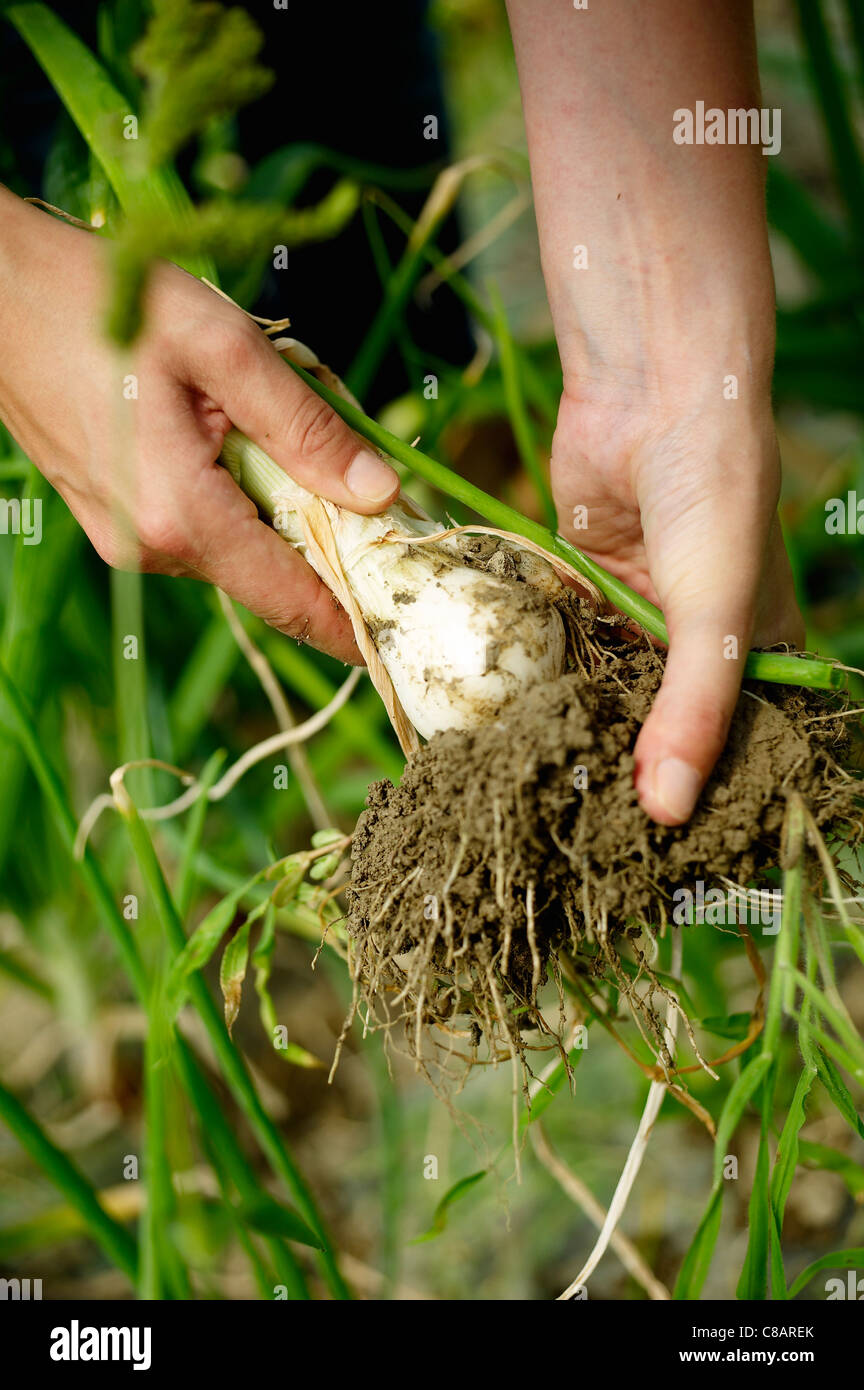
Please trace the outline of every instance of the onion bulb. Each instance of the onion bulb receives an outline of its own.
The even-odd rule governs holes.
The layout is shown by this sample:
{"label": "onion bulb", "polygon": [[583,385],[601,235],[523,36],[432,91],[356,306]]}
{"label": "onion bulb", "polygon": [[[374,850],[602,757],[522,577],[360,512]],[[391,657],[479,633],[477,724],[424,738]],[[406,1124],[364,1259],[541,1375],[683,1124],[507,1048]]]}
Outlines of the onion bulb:
{"label": "onion bulb", "polygon": [[[309,562],[345,605],[374,680],[376,674],[369,650],[370,640],[408,721],[425,739],[444,729],[464,729],[492,721],[506,704],[533,683],[554,680],[565,666],[565,626],[553,602],[565,589],[554,569],[535,554],[509,539],[445,534],[403,495],[379,515],[360,515],[316,496],[289,477],[266,453],[237,431],[230,431],[223,444],[222,461],[279,531]],[[407,740],[388,702],[390,713],[404,746]]]}

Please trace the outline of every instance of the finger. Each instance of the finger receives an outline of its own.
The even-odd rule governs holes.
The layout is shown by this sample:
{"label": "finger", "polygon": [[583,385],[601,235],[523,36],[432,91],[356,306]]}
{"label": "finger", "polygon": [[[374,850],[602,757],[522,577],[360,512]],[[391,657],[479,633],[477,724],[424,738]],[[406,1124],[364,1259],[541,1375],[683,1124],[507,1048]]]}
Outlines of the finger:
{"label": "finger", "polygon": [[647,562],[667,622],[669,649],[661,687],[635,746],[635,784],[643,809],[661,825],[679,825],[688,819],[724,745],[738,697],[753,630],[775,508],[761,473],[742,464],[737,470],[729,469],[727,488],[718,494],[698,485],[699,470],[688,469],[677,490],[668,486],[642,503]]}
{"label": "finger", "polygon": [[682,612],[666,613],[670,631],[669,652],[662,684],[635,746],[635,785],[643,808],[657,823],[674,826],[687,821],[723,747],[738,697],[749,641],[749,621],[742,611],[737,621],[729,622],[728,609],[722,616],[693,604]]}
{"label": "finger", "polygon": [[399,493],[399,476],[378,454],[356,436],[337,414],[284,363],[272,345],[258,329],[241,319],[237,323],[218,317],[205,330],[194,349],[190,382],[202,389],[223,409],[234,425],[267,452],[292,477],[310,490],[352,510],[368,514],[380,511]]}
{"label": "finger", "polygon": [[165,556],[216,585],[257,616],[287,635],[305,641],[345,662],[362,665],[349,620],[326,585],[288,543],[259,518],[254,504],[237,488],[227,471],[214,464],[202,470],[197,488],[177,488],[171,505],[164,503],[139,523],[139,534],[147,551]]}

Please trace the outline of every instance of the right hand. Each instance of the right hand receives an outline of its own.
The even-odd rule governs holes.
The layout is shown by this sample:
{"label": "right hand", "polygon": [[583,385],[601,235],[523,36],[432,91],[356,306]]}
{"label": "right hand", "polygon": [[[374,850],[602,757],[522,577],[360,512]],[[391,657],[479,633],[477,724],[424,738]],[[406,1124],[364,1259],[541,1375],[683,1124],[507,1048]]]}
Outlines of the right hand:
{"label": "right hand", "polygon": [[[280,631],[306,640],[347,662],[361,663],[348,619],[328,589],[303,559],[266,522],[217,460],[228,429],[240,428],[303,486],[357,513],[382,511],[399,491],[398,476],[286,365],[267,339],[242,311],[175,266],[160,262],[151,275],[145,301],[146,319],[128,363],[107,343],[101,327],[108,281],[108,248],[101,238],[58,221],[0,188],[0,416],[24,451],[65,500],[103,559],[112,566],[209,580]],[[137,400],[124,397],[124,379],[131,373],[137,378]]]}

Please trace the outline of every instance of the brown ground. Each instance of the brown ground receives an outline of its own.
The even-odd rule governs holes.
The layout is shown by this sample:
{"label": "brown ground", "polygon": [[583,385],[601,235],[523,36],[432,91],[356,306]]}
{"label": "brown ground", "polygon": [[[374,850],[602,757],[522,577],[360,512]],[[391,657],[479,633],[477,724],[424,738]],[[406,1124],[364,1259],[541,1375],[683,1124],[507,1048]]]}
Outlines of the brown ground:
{"label": "brown ground", "polygon": [[669,918],[674,889],[726,877],[739,884],[766,886],[765,871],[780,866],[781,835],[788,796],[798,791],[822,829],[855,816],[854,786],[836,766],[847,742],[842,720],[812,720],[837,706],[819,693],[751,683],[741,698],[726,748],[689,824],[675,829],[655,825],[640,808],[634,791],[632,749],[663,670],[656,650],[611,636],[600,641],[598,666],[590,678],[575,672],[525,693],[494,722],[472,731],[440,733],[411,760],[398,787],[383,781],[372,786],[355,834],[349,916],[358,981],[380,1017],[410,1021],[409,1040],[416,1055],[428,1023],[470,1036],[513,1038],[539,1023],[535,993],[560,953],[610,952],[616,939]]}

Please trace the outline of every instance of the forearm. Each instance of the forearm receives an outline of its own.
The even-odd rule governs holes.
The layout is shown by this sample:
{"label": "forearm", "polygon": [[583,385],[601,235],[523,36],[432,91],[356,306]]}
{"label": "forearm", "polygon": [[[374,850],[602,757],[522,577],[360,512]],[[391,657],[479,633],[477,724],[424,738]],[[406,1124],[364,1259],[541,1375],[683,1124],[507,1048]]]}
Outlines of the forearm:
{"label": "forearm", "polygon": [[[764,157],[759,144],[682,144],[673,139],[673,113],[682,108],[757,109],[760,101],[750,3],[734,0],[722,5],[680,0],[609,0],[580,12],[559,0],[509,0],[508,4],[522,90],[544,270],[568,391],[578,396],[627,402],[632,395],[667,390],[664,378],[704,369],[706,347],[724,373],[742,373],[767,394],[773,350],[773,289],[764,212]],[[713,325],[713,342],[701,344],[698,364],[689,350],[696,332],[704,340],[706,321]]]}

